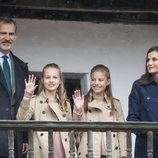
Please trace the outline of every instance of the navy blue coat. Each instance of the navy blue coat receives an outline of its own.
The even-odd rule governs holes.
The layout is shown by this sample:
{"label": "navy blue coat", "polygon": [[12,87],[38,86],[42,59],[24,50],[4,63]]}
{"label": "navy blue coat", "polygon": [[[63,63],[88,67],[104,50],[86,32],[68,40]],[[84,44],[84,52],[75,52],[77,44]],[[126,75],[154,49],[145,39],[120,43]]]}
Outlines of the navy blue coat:
{"label": "navy blue coat", "polygon": [[[141,85],[138,80],[133,83],[133,86],[131,92],[129,96],[129,109],[127,119],[127,121],[137,121],[154,122],[158,122],[158,86],[155,81],[151,78],[148,84],[146,85]],[[146,134],[136,134],[135,151],[135,158],[147,158],[147,138]],[[155,132],[154,135],[154,158],[158,158],[158,136]]]}
{"label": "navy blue coat", "polygon": [[[24,94],[24,90],[25,86],[24,79],[27,78],[29,73],[27,64],[25,63],[21,60],[11,53],[12,59],[13,59],[15,76],[15,92],[13,96],[14,100],[14,104],[12,106],[11,99],[11,95],[7,87],[7,86],[3,73],[1,66],[0,68],[0,120],[14,120],[19,106]],[[0,131],[0,157],[8,157],[8,139],[7,132],[5,131]],[[15,134],[15,157],[17,158],[21,158],[22,148],[23,137],[23,133],[19,133],[21,132]]]}

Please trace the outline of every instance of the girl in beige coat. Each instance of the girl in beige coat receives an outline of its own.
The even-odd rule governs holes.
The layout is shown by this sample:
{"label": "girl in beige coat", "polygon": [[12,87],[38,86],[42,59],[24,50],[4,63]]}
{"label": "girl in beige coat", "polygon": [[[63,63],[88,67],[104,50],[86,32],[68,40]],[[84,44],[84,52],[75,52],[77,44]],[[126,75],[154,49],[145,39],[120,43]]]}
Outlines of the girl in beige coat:
{"label": "girl in beige coat", "polygon": [[[66,121],[71,119],[72,120],[70,104],[67,102],[66,91],[65,92],[62,76],[61,70],[57,64],[51,63],[52,64],[48,64],[43,68],[41,80],[41,87],[39,87],[39,91],[40,91],[39,95],[35,96],[33,96],[34,90],[36,89],[37,85],[35,85],[36,79],[33,75],[30,75],[28,81],[25,80],[25,87],[26,87],[24,96],[17,114],[17,119],[20,120],[27,120],[50,121],[59,121]],[[54,141],[54,158],[68,158],[69,156],[69,139],[68,132],[54,132],[54,137],[52,141]],[[38,131],[39,132],[34,132],[34,137],[33,135],[34,143],[34,158],[48,158],[48,132]]]}
{"label": "girl in beige coat", "polygon": [[[74,115],[73,115],[75,120],[84,121],[102,121],[106,122],[123,121],[124,123],[124,117],[120,102],[117,98],[116,100],[112,95],[111,84],[110,74],[109,70],[106,66],[102,65],[97,65],[92,68],[91,73],[90,89],[86,96],[81,96],[80,91],[81,90],[76,90],[74,93],[73,98],[75,105],[74,111]],[[112,158],[120,158],[127,157],[126,146],[126,134],[122,132],[112,132]],[[107,152],[106,143],[106,134],[104,131],[103,133],[99,132],[93,132],[93,154],[94,158],[102,158],[106,157]],[[78,157],[81,158],[86,158],[87,152],[87,134],[88,133],[84,132],[79,135],[77,140],[78,142]]]}

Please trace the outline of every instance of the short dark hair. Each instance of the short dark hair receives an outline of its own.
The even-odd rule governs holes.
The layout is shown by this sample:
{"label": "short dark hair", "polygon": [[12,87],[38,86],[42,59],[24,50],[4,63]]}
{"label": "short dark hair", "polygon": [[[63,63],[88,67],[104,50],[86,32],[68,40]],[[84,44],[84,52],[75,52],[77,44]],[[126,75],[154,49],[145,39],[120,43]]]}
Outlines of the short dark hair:
{"label": "short dark hair", "polygon": [[12,18],[8,17],[0,17],[0,23],[14,24],[15,28],[15,32],[17,32],[17,24],[16,23]]}

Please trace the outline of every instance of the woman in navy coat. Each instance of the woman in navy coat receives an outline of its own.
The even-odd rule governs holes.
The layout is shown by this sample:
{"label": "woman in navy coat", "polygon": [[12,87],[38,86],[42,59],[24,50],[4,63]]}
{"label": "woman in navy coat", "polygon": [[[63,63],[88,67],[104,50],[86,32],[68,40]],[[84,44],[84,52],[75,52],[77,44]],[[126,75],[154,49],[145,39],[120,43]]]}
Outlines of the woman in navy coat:
{"label": "woman in navy coat", "polygon": [[[137,121],[154,122],[158,122],[158,46],[149,49],[146,56],[146,62],[145,66],[146,68],[146,72],[137,80],[133,83],[133,86],[131,92],[129,96],[129,109],[127,119],[127,121]],[[147,136],[146,134],[142,134],[138,133],[140,134],[136,134],[135,151],[135,158],[147,158]],[[154,151],[153,152],[153,158],[158,158],[158,134],[154,133],[153,146]]]}

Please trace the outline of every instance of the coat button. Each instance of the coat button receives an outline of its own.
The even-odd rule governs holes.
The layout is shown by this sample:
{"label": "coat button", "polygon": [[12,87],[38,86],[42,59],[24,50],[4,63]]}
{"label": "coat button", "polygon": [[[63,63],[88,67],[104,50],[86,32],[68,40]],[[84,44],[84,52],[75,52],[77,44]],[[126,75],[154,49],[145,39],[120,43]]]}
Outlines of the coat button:
{"label": "coat button", "polygon": [[145,98],[148,100],[150,100],[150,97]]}
{"label": "coat button", "polygon": [[89,109],[88,111],[91,113],[92,111]]}
{"label": "coat button", "polygon": [[63,113],[63,117],[66,117],[66,113]]}
{"label": "coat button", "polygon": [[9,108],[6,108],[5,111],[9,111]]}
{"label": "coat button", "polygon": [[114,137],[117,135],[113,134],[113,138]]}
{"label": "coat button", "polygon": [[40,136],[43,136],[45,134],[41,133]]}
{"label": "coat button", "polygon": [[42,114],[45,114],[47,112],[43,111],[42,110]]}
{"label": "coat button", "polygon": [[79,155],[81,155],[81,152],[79,152]]}
{"label": "coat button", "polygon": [[117,147],[116,145],[115,150],[118,150],[118,146]]}
{"label": "coat button", "polygon": [[44,101],[40,101],[41,105],[43,102]]}
{"label": "coat button", "polygon": [[43,149],[41,148],[43,147],[39,146],[40,149]]}
{"label": "coat button", "polygon": [[67,138],[65,138],[65,143],[67,140]]}

